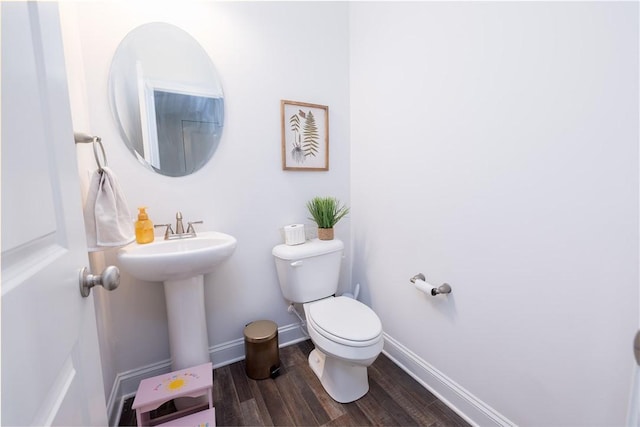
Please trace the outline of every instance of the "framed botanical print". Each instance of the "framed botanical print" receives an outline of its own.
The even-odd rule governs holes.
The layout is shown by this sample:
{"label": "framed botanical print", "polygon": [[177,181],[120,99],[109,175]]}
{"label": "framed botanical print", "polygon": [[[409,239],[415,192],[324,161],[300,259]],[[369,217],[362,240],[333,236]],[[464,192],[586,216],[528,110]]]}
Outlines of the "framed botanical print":
{"label": "framed botanical print", "polygon": [[282,148],[282,162],[283,170],[316,171],[328,171],[329,164],[328,106],[285,100],[281,100]]}

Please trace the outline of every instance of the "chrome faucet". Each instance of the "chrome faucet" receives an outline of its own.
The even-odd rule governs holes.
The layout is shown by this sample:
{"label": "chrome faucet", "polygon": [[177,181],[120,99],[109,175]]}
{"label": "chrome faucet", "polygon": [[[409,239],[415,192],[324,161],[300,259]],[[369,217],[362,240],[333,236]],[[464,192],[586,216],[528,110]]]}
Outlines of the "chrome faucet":
{"label": "chrome faucet", "polygon": [[197,237],[193,224],[202,224],[204,221],[198,221],[188,222],[188,227],[185,233],[183,222],[183,217],[181,212],[177,212],[176,217],[176,229],[175,234],[172,228],[171,224],[158,224],[153,227],[166,227],[164,236],[164,240],[185,239],[183,238]]}
{"label": "chrome faucet", "polygon": [[184,228],[182,218],[183,220],[182,214],[179,210],[176,215],[176,229],[175,234],[181,235],[179,234],[184,234]]}

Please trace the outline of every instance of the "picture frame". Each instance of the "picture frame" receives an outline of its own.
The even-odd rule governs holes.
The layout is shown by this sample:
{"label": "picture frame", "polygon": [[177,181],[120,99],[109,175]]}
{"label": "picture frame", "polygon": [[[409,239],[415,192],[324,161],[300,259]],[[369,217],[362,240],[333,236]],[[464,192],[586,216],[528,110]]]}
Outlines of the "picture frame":
{"label": "picture frame", "polygon": [[281,100],[282,159],[282,169],[294,171],[329,171],[329,127],[328,106],[287,100]]}

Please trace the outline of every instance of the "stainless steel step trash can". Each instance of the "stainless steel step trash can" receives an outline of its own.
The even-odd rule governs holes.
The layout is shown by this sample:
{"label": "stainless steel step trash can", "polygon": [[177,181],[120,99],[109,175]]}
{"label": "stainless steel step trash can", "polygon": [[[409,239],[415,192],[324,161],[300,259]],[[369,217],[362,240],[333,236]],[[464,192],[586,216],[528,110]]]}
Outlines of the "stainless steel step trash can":
{"label": "stainless steel step trash can", "polygon": [[274,378],[279,374],[280,366],[278,340],[278,331],[276,323],[268,320],[259,320],[247,324],[244,329],[245,349],[245,366],[247,376],[253,379],[259,379]]}

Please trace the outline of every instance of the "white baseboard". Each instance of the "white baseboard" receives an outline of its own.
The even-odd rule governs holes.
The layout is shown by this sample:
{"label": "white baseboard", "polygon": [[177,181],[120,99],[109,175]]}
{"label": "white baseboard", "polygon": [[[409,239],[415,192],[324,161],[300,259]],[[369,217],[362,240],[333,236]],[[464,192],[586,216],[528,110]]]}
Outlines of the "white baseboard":
{"label": "white baseboard", "polygon": [[[110,426],[118,426],[124,400],[134,395],[141,380],[147,378],[171,372],[170,360],[168,359],[149,365],[117,374],[107,403],[107,412]],[[213,346],[209,348],[209,353],[214,369],[245,359],[244,342],[244,337]],[[285,347],[307,339],[303,332],[299,323],[278,327],[278,339],[279,347]]]}
{"label": "white baseboard", "polygon": [[383,353],[412,377],[468,422],[473,425],[483,426],[513,427],[517,425],[512,422],[476,397],[391,337],[385,333]]}

